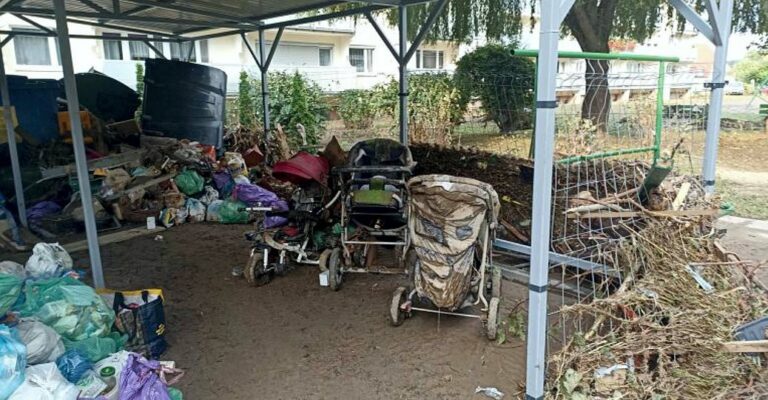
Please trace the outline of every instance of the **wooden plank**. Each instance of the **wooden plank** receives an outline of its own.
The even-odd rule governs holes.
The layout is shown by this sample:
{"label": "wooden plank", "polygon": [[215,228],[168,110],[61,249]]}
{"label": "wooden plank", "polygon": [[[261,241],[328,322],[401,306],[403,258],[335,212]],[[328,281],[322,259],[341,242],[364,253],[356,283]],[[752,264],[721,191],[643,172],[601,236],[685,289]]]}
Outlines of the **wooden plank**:
{"label": "wooden plank", "polygon": [[111,202],[140,189],[147,188],[169,180],[176,176],[173,174],[165,174],[152,179],[142,183],[129,187],[122,191],[105,198],[105,201]]}
{"label": "wooden plank", "polygon": [[768,340],[757,340],[755,341],[737,341],[727,342],[723,344],[724,351],[731,353],[761,353],[768,352]]}
{"label": "wooden plank", "polygon": [[717,209],[694,210],[661,211],[657,212],[650,211],[648,212],[637,212],[633,211],[621,212],[600,212],[568,215],[568,218],[575,219],[585,219],[590,218],[594,219],[605,218],[630,218],[643,216],[654,217],[679,217],[702,216],[707,216],[716,215],[721,211]]}
{"label": "wooden plank", "polygon": [[[149,230],[144,227],[137,227],[139,228],[134,228],[99,236],[98,241],[100,246],[124,241],[149,234],[159,234],[166,230],[164,227],[158,227],[153,230]],[[70,253],[87,249],[88,245],[87,240],[78,241],[63,245],[64,249]]]}
{"label": "wooden plank", "polygon": [[672,209],[675,211],[679,210],[682,205],[687,197],[690,190],[691,184],[690,182],[684,182],[681,186],[672,204]]}

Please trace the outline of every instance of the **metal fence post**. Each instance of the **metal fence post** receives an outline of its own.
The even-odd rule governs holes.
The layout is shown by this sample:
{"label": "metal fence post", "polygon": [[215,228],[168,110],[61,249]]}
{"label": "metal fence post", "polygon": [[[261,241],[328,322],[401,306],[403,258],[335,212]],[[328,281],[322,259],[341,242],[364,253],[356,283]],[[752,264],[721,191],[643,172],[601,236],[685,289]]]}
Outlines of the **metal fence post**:
{"label": "metal fence post", "polygon": [[654,141],[654,165],[656,164],[660,156],[662,141],[663,120],[664,102],[664,89],[665,85],[666,63],[662,61],[659,64],[659,74],[657,82],[657,94],[656,117]]}
{"label": "metal fence post", "polygon": [[22,226],[27,227],[28,225],[26,214],[26,208],[19,156],[11,110],[11,105],[7,78],[2,51],[2,46],[0,46],[0,88],[2,100],[3,110],[12,169],[12,172],[19,220]]}
{"label": "metal fence post", "polygon": [[105,286],[97,234],[89,174],[83,136],[82,126],[80,118],[80,108],[73,66],[64,0],[53,0],[60,52],[71,130],[80,194],[83,210],[91,267],[95,286],[100,289]]}
{"label": "metal fence post", "polygon": [[733,12],[733,0],[720,0],[719,11],[715,18],[717,22],[716,26],[719,31],[720,43],[716,45],[711,86],[711,95],[707,121],[706,138],[703,162],[702,173],[704,188],[707,194],[714,194],[716,168],[723,99],[726,73],[728,44],[731,28]]}

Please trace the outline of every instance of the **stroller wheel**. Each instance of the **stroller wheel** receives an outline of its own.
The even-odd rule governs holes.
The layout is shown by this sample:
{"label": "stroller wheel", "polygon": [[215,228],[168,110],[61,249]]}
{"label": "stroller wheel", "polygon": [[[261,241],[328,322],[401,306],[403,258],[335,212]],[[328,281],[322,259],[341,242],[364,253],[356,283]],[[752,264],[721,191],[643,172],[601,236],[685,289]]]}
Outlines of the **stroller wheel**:
{"label": "stroller wheel", "polygon": [[343,277],[342,269],[341,250],[340,248],[334,248],[331,253],[328,260],[329,281],[329,285],[332,290],[337,291],[341,288]]}
{"label": "stroller wheel", "polygon": [[263,270],[263,254],[259,253],[254,253],[250,258],[246,267],[244,270],[244,277],[249,284],[253,286],[261,286],[270,282],[271,278],[269,272]]}
{"label": "stroller wheel", "polygon": [[490,299],[488,311],[487,320],[485,325],[487,338],[490,340],[495,340],[497,336],[498,331],[499,319],[499,303],[500,301],[498,297],[494,297]]}
{"label": "stroller wheel", "polygon": [[396,289],[393,294],[391,301],[389,313],[390,321],[393,326],[399,326],[403,323],[407,313],[400,308],[405,302],[407,298],[406,288],[401,286]]}
{"label": "stroller wheel", "polygon": [[321,254],[319,258],[319,268],[321,272],[327,271],[328,269],[328,264],[330,256],[333,250],[329,249],[325,249]]}
{"label": "stroller wheel", "polygon": [[502,278],[501,269],[497,266],[492,269],[491,290],[491,298],[501,298],[501,292]]}

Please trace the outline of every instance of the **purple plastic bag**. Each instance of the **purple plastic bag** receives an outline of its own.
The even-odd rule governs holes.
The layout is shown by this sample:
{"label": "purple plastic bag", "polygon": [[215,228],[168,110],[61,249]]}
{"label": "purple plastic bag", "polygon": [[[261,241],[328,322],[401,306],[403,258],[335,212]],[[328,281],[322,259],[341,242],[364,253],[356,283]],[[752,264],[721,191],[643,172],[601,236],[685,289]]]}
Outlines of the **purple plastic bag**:
{"label": "purple plastic bag", "polygon": [[[234,193],[237,199],[245,203],[249,206],[255,206],[270,207],[275,211],[288,211],[289,209],[287,202],[279,198],[276,194],[256,185],[237,184]],[[278,216],[265,217],[264,224],[264,228],[272,228],[281,226],[287,224],[287,218]]]}
{"label": "purple plastic bag", "polygon": [[152,360],[148,360],[135,353],[129,354],[124,367],[120,375],[119,386],[119,400],[171,400],[168,394],[167,385],[160,376],[161,367],[158,361]]}
{"label": "purple plastic bag", "polygon": [[57,203],[50,201],[42,201],[34,205],[27,210],[27,219],[30,221],[36,221],[50,215],[54,215],[60,213],[62,209]]}
{"label": "purple plastic bag", "polygon": [[[277,227],[285,225],[288,221],[287,218],[279,216],[267,216],[264,221],[264,227],[268,229]],[[278,200],[270,206],[276,211],[288,211],[289,207],[287,202],[283,200]]]}
{"label": "purple plastic bag", "polygon": [[235,188],[235,194],[238,200],[242,201],[250,206],[255,206],[259,205],[272,207],[272,203],[279,201],[277,195],[257,185],[238,184]]}
{"label": "purple plastic bag", "polygon": [[215,172],[213,175],[213,179],[215,187],[217,190],[221,190],[225,185],[231,181],[232,181],[232,177],[231,176],[228,172],[224,171],[219,171],[221,172]]}

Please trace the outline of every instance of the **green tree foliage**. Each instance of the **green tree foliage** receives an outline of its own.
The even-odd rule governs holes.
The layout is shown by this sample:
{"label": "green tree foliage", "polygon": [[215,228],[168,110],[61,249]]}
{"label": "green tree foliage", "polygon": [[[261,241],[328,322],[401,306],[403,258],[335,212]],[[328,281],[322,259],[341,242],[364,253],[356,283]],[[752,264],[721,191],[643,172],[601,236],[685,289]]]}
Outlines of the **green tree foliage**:
{"label": "green tree foliage", "polygon": [[238,120],[241,126],[252,127],[256,124],[252,80],[249,74],[244,70],[240,72],[239,80],[237,104],[238,110]]}
{"label": "green tree foliage", "polygon": [[[442,73],[435,74],[420,74],[412,75],[409,79],[409,100],[408,104],[409,136],[413,142],[447,144],[451,142],[454,127],[461,122],[464,110],[461,104],[459,91],[450,75]],[[393,129],[397,127],[399,116],[399,91],[398,82],[393,79],[387,83],[376,86],[373,90],[373,104],[380,114],[387,116],[393,121]]]}
{"label": "green tree foliage", "polygon": [[734,66],[733,72],[737,78],[744,82],[751,82],[753,81],[759,85],[762,84],[768,84],[768,53],[750,52],[746,57]]}
{"label": "green tree foliage", "polygon": [[[327,110],[320,87],[297,71],[293,73],[276,71],[269,73],[268,80],[270,95],[269,105],[271,125],[281,124],[288,138],[290,144],[296,146],[301,145],[302,141],[297,127],[299,123],[304,126],[308,145],[313,145],[318,143],[324,130],[324,121],[326,120]],[[263,119],[262,101],[256,101],[254,106],[255,114],[259,120]],[[261,83],[255,79],[252,83],[252,96],[260,99],[260,94],[256,93],[257,87],[260,92]]]}
{"label": "green tree foliage", "polygon": [[340,102],[338,111],[345,124],[345,127],[353,129],[365,129],[371,127],[375,118],[376,110],[375,104],[373,98],[373,92],[369,90],[361,90],[354,89],[343,91],[340,96]]}
{"label": "green tree foliage", "polygon": [[506,133],[531,126],[532,116],[530,111],[534,98],[535,64],[529,59],[512,55],[513,46],[507,45],[490,44],[478,48],[459,59],[454,79],[460,92],[460,105],[463,110],[471,100],[479,99],[488,120],[493,121],[499,127],[500,131]]}

